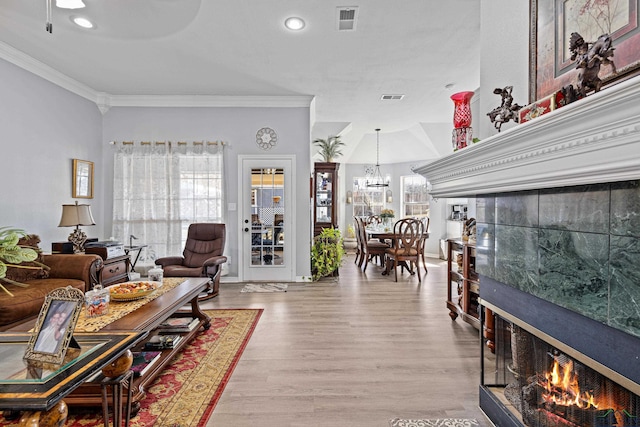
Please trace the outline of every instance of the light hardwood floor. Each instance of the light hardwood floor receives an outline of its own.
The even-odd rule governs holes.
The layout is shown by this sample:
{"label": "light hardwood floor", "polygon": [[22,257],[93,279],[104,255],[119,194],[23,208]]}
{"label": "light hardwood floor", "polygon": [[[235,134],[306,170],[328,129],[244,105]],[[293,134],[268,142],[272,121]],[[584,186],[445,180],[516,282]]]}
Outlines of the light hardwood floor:
{"label": "light hardwood floor", "polygon": [[459,319],[452,322],[445,305],[446,289],[446,262],[428,258],[429,273],[420,286],[417,277],[404,272],[397,283],[370,264],[365,274],[358,269],[351,254],[340,271],[340,277],[307,284],[290,284],[287,293],[241,293],[242,284],[222,284],[219,297],[204,304],[203,308],[263,308],[264,312],[207,425],[219,427],[313,427],[318,426],[389,427],[389,419],[476,418],[482,427],[491,426],[478,407],[478,388],[480,375],[478,331]]}

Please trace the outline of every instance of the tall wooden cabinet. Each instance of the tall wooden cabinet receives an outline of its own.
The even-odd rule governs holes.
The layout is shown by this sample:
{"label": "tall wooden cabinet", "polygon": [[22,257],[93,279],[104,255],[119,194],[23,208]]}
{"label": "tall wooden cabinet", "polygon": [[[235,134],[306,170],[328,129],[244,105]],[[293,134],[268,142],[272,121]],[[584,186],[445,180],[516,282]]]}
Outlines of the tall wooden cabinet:
{"label": "tall wooden cabinet", "polygon": [[339,166],[339,163],[320,162],[315,164],[313,184],[314,186],[314,193],[313,197],[314,203],[314,235],[318,235],[324,228],[338,228],[338,211],[337,202],[338,182],[337,178]]}

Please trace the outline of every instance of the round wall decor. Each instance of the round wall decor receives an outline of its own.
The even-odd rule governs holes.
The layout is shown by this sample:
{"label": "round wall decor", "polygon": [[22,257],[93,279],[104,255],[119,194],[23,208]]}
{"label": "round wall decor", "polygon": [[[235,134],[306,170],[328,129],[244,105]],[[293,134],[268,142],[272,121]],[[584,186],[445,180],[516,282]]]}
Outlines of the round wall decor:
{"label": "round wall decor", "polygon": [[256,134],[256,143],[260,148],[264,150],[268,150],[276,146],[277,142],[277,133],[272,129],[268,127],[265,127],[258,130]]}

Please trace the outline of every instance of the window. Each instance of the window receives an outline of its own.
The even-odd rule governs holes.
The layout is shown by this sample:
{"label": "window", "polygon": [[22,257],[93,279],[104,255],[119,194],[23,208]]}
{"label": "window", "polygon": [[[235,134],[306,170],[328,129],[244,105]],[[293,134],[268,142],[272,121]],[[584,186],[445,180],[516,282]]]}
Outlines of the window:
{"label": "window", "polygon": [[427,188],[427,181],[425,177],[416,175],[412,175],[410,176],[403,176],[401,179],[401,188],[402,196],[401,207],[402,217],[424,217],[429,216],[429,198]]}
{"label": "window", "polygon": [[114,156],[113,236],[122,241],[129,241],[132,235],[148,246],[140,253],[139,266],[153,265],[154,260],[164,256],[182,254],[189,224],[199,222],[224,222],[223,146],[212,143],[175,144],[167,143],[130,143],[117,146]]}
{"label": "window", "polygon": [[366,177],[354,177],[353,186],[353,216],[360,216],[379,215],[382,209],[386,208],[385,199],[385,193],[388,188],[366,187]]}

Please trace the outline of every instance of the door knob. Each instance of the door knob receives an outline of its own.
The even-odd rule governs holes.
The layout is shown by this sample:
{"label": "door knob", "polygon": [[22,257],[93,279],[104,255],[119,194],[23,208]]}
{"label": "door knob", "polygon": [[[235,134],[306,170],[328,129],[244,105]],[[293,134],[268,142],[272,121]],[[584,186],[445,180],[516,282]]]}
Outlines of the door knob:
{"label": "door knob", "polygon": [[245,228],[244,231],[247,232],[249,231],[249,228]]}

